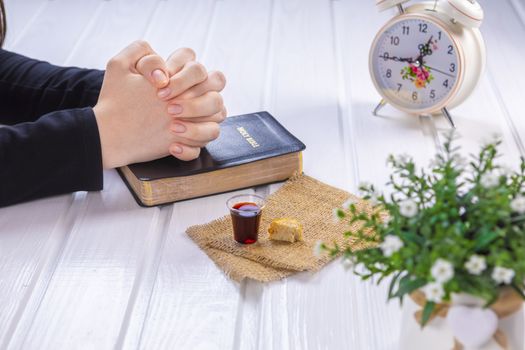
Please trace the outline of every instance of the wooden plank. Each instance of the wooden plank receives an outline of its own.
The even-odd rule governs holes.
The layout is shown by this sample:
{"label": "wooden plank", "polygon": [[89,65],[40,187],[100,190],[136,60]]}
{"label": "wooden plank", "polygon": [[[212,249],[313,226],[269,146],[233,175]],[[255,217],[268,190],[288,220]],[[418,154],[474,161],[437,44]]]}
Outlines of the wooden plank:
{"label": "wooden plank", "polygon": [[4,1],[6,12],[8,28],[8,32],[4,44],[4,49],[9,49],[17,44],[16,43],[26,30],[31,27],[34,21],[48,4],[48,0],[29,0],[25,1],[8,0]]}
{"label": "wooden plank", "polygon": [[[183,233],[189,225],[203,222],[226,213],[224,194],[158,209],[138,209],[115,173],[107,172],[107,189],[99,194],[63,196],[0,209],[0,345],[13,347],[68,348],[81,344],[86,347],[199,348],[396,348],[399,328],[399,309],[395,303],[385,306],[385,289],[361,282],[334,262],[316,276],[303,274],[267,286],[252,282],[237,285],[229,281]],[[391,151],[412,153],[424,165],[435,152],[438,133],[449,128],[442,119],[413,118],[386,108],[381,119],[369,115],[378,97],[369,80],[367,66],[368,48],[374,33],[390,15],[376,13],[373,2],[333,1],[262,2],[226,1],[200,3],[163,1],[155,5],[132,3],[128,8],[115,1],[88,4],[89,13],[60,5],[61,1],[49,2],[23,31],[19,42],[21,51],[57,62],[103,67],[108,58],[135,37],[145,37],[164,57],[178,45],[193,46],[206,64],[225,71],[230,81],[225,96],[231,115],[266,108],[308,144],[305,172],[333,184],[353,191],[361,179],[383,184],[388,173],[383,161]],[[485,2],[488,19],[483,29],[489,45],[489,73],[471,99],[454,111],[465,150],[476,150],[479,140],[496,129],[505,135],[504,152],[511,158],[517,156],[523,133],[517,92],[524,89],[504,67],[520,67],[523,50],[512,43],[523,36],[523,21],[513,14],[510,0],[497,5]],[[44,45],[43,37],[58,37],[67,36],[55,52]],[[48,19],[75,10],[83,14],[55,25]],[[257,189],[264,192],[274,191],[278,186]],[[135,26],[126,21],[141,18]],[[167,41],[165,27],[171,35]]]}
{"label": "wooden plank", "polygon": [[193,2],[174,0],[169,1],[161,1],[151,21],[150,22],[144,35],[144,39],[148,41],[156,52],[166,59],[175,50],[182,47],[190,47],[197,53],[197,60],[202,60],[213,24],[215,10],[215,0],[209,0]]}
{"label": "wooden plank", "polygon": [[[30,302],[30,307],[22,316],[12,342],[12,347],[69,348],[79,343],[85,346],[107,348],[113,346],[118,338],[123,320],[127,314],[128,304],[141,280],[155,264],[155,253],[162,244],[162,228],[167,214],[156,209],[145,209],[139,208],[118,176],[115,172],[105,172],[105,191],[89,194],[83,202],[84,208],[72,226],[68,241],[46,288],[44,296],[36,295]],[[86,27],[88,34],[80,32],[82,43],[72,42],[75,54],[65,59],[74,64],[90,66],[89,62],[81,62],[89,53],[94,52],[111,56],[112,52],[102,52],[106,47],[105,42],[110,41],[122,47],[136,38],[137,31],[144,30],[150,18],[146,15],[153,12],[156,3],[113,1],[99,4],[92,9],[97,19]],[[126,31],[113,32],[111,27],[95,25],[99,22],[107,24],[112,16],[119,17],[118,29],[131,28]],[[58,6],[54,15],[64,14]],[[100,50],[96,42],[102,43]],[[76,7],[74,12],[82,12]]]}
{"label": "wooden plank", "polygon": [[[302,128],[309,128],[306,142],[312,157],[305,157],[305,171],[325,181],[353,191],[361,178],[381,184],[388,179],[384,160],[390,152],[419,150],[415,157],[425,159],[434,152],[434,139],[422,128],[428,121],[403,115],[387,108],[381,118],[373,118],[370,113],[378,99],[368,76],[368,50],[374,34],[381,22],[381,15],[377,15],[372,3],[314,1],[306,3],[276,3],[274,64],[278,67],[270,89],[282,99],[276,102],[276,108],[307,110],[307,119],[300,112],[290,124],[290,128],[300,135]],[[398,331],[394,325],[399,324],[400,309],[396,304],[385,305],[385,290],[361,282],[334,262],[316,275],[301,274],[281,282],[262,287],[254,283],[248,283],[246,293],[252,302],[244,306],[249,311],[244,315],[250,319],[259,319],[259,331],[242,328],[241,349],[245,344],[249,348],[376,348],[395,347]],[[301,97],[300,104],[293,99],[298,90]]]}
{"label": "wooden plank", "polygon": [[79,11],[78,4],[74,2],[57,0],[58,1],[47,1],[41,10],[37,10],[37,16],[29,20],[30,26],[24,28],[18,37],[15,46],[18,53],[29,55],[56,64],[65,64],[68,56],[79,38],[84,31],[86,26],[94,15],[96,10],[100,3],[100,0],[88,0],[82,3],[82,11]]}
{"label": "wooden plank", "polygon": [[[227,214],[226,201],[232,194],[224,194],[208,198],[203,198],[180,203],[175,205],[172,217],[167,234],[167,240],[163,251],[156,282],[151,297],[140,340],[140,349],[230,349],[234,338],[235,320],[240,301],[238,284],[228,279],[213,263],[191,240],[185,233],[187,227]],[[131,340],[128,344],[135,345]]]}
{"label": "wooden plank", "polygon": [[17,330],[15,346],[61,349],[73,347],[81,343],[84,347],[100,348],[110,348],[116,343],[125,314],[136,284],[148,273],[149,264],[155,263],[151,256],[162,245],[162,235],[159,235],[159,229],[163,224],[163,215],[157,208],[145,209],[138,207],[116,173],[105,173],[105,190],[99,193],[90,193],[85,200],[85,209],[78,215],[69,235],[66,245],[47,286],[46,293],[41,299],[33,315],[29,313],[21,321]]}
{"label": "wooden plank", "polygon": [[39,280],[44,278],[49,274],[55,259],[60,252],[67,237],[67,233],[71,226],[69,221],[70,207],[73,203],[73,196],[59,196],[53,198],[35,201],[0,209],[0,335],[0,348],[6,348],[30,297],[34,292],[38,292]]}
{"label": "wooden plank", "polygon": [[[237,340],[235,333],[237,317],[246,301],[242,298],[242,287],[226,278],[220,270],[191,241],[185,234],[185,229],[191,225],[206,222],[227,213],[225,200],[235,193],[232,193],[175,204],[167,239],[143,331],[140,347],[145,349],[154,348],[189,348],[206,349],[210,348],[227,349],[235,345]],[[226,101],[227,108],[234,113],[254,111],[261,108],[260,104],[264,87],[265,64],[268,34],[265,30],[269,21],[271,1],[251,1],[233,0],[216,2],[214,14],[205,47],[200,46],[199,42],[192,43],[208,68],[222,70],[228,78]],[[201,15],[197,17],[207,19],[209,16]],[[232,21],[232,16],[235,12],[236,21]],[[170,12],[164,11],[168,17]]]}
{"label": "wooden plank", "polygon": [[[0,243],[1,255],[0,272],[2,287],[0,291],[0,347],[5,348],[9,345],[18,329],[20,320],[33,312],[46,288],[57,260],[67,240],[69,232],[74,224],[74,217],[83,211],[85,193],[79,193],[75,195],[66,195],[49,198],[0,209]],[[70,6],[60,6],[67,1],[39,2],[31,0],[26,2],[6,2],[9,13],[10,37],[15,39],[8,41],[8,49],[39,58],[41,54],[47,52],[46,37],[51,37],[63,39],[64,48],[67,49],[67,43],[73,41],[82,30],[83,20],[92,14],[88,2],[84,12],[76,17],[76,10]],[[66,51],[59,51],[52,56],[55,62],[63,64],[66,60]],[[64,17],[64,20],[56,18],[57,8]],[[45,30],[40,30],[41,23],[47,23]],[[64,31],[62,26],[67,26],[70,31]]]}
{"label": "wooden plank", "polygon": [[142,38],[146,32],[157,7],[161,2],[158,0],[151,0],[147,1],[133,0],[125,1],[114,0],[100,2],[97,12],[97,17],[87,24],[86,30],[81,38],[81,42],[71,50],[69,57],[70,61],[76,66],[104,69],[109,59],[119,52],[133,41]]}
{"label": "wooden plank", "polygon": [[497,102],[487,110],[494,110],[498,104],[512,138],[517,145],[521,154],[525,155],[524,137],[525,133],[525,120],[523,119],[522,96],[521,92],[525,90],[525,82],[516,75],[522,66],[525,55],[525,49],[521,43],[525,34],[525,21],[522,2],[508,0],[499,2],[484,1],[482,4],[486,15],[485,20],[481,29],[487,44],[488,54],[487,64],[488,68],[487,77],[487,84],[492,90]]}
{"label": "wooden plank", "polygon": [[[348,131],[347,89],[344,70],[357,63],[349,59],[347,67],[340,44],[342,40],[334,37],[334,15],[341,9],[335,10],[330,1],[290,2],[276,1],[274,15],[272,66],[267,102],[279,117],[283,117],[287,126],[306,143],[305,172],[327,182],[349,190],[356,180],[352,177],[357,173],[353,167],[357,164],[349,147],[353,147],[354,140]],[[357,310],[366,308],[375,294],[342,270],[339,264],[331,264],[316,275],[300,274],[283,281],[264,285],[249,281],[246,286],[243,319],[239,321],[239,348],[289,349],[300,348],[370,348],[367,338],[359,342],[360,333],[357,325],[375,319]],[[385,308],[383,304],[375,303],[382,313]],[[257,325],[254,329],[251,324]]]}

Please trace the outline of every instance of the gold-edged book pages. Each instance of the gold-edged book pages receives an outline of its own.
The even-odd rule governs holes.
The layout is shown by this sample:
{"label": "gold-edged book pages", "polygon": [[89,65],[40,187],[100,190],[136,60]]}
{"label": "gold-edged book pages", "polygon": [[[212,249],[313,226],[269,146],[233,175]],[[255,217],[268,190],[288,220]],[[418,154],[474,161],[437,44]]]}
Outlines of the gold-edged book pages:
{"label": "gold-edged book pages", "polygon": [[282,181],[290,178],[293,174],[302,172],[302,151],[283,155],[232,167],[194,175],[161,179],[149,181],[142,181],[135,176],[127,166],[120,168],[121,173],[126,179],[131,190],[144,206],[153,206],[235,190],[265,184]]}

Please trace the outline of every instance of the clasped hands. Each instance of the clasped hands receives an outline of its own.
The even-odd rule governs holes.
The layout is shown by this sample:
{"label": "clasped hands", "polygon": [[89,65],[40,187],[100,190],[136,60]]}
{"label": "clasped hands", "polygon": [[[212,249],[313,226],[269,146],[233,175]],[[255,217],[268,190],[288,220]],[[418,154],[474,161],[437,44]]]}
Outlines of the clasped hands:
{"label": "clasped hands", "polygon": [[226,117],[226,111],[220,93],[225,85],[224,75],[218,71],[208,73],[204,66],[195,61],[195,53],[190,49],[185,48],[177,50],[165,61],[144,41],[135,41],[108,62],[98,101],[93,109],[99,130],[104,168],[114,168],[134,163],[157,159],[171,154],[176,158],[187,161],[197,158],[202,147],[219,136],[219,125]]}

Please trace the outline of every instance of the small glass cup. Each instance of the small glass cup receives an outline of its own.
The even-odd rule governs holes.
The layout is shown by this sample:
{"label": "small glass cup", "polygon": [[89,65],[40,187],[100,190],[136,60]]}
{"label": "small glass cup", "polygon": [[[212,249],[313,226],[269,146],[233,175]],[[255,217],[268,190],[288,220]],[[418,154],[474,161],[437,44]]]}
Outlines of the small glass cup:
{"label": "small glass cup", "polygon": [[265,199],[263,197],[253,194],[243,194],[234,196],[228,199],[226,203],[230,211],[232,220],[234,240],[242,244],[252,244],[258,241],[258,233],[263,209],[266,203]]}

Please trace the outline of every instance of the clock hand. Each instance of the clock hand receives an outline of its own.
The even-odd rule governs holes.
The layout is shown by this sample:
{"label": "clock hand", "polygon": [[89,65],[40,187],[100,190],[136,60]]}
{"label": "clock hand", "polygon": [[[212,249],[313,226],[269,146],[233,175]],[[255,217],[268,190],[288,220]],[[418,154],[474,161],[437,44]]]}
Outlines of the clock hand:
{"label": "clock hand", "polygon": [[429,66],[425,66],[428,68],[432,71],[435,71],[447,76],[451,77],[452,78],[456,78],[456,76],[443,71]]}
{"label": "clock hand", "polygon": [[411,58],[402,58],[395,56],[388,56],[380,55],[379,57],[384,59],[387,60],[391,60],[399,62],[405,62],[412,63],[415,61]]}

